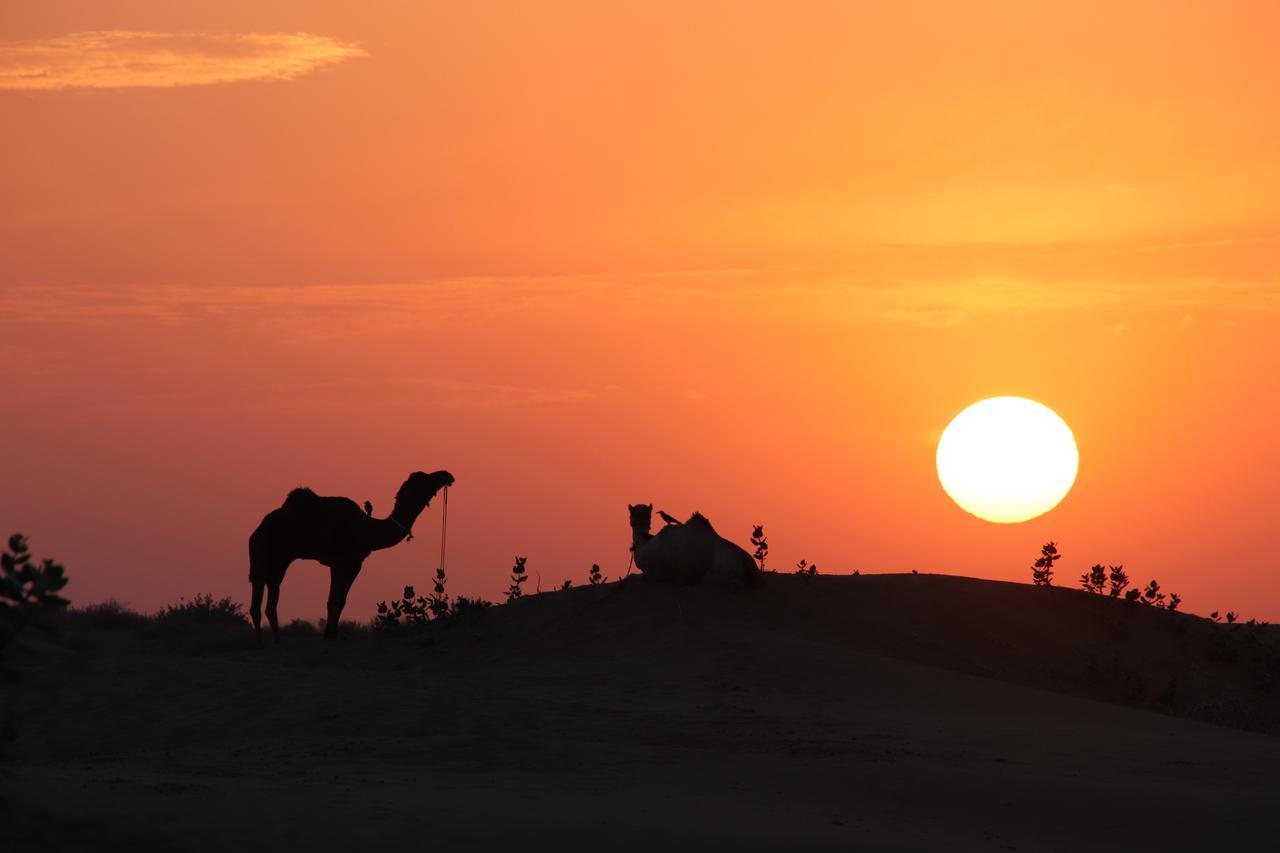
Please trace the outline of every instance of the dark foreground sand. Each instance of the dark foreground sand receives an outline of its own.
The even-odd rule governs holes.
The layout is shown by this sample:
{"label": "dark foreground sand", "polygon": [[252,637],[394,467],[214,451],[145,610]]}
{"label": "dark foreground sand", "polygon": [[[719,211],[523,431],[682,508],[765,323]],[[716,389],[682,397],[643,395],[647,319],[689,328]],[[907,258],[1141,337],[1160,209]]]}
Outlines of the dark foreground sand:
{"label": "dark foreground sand", "polygon": [[305,636],[259,652],[244,632],[168,633],[91,629],[69,617],[56,641],[34,643],[17,656],[26,683],[4,689],[19,708],[19,739],[0,771],[4,803],[0,848],[4,850],[675,850],[1154,850],[1277,849],[1280,749],[1273,630],[1228,628],[1066,591],[933,576],[771,577],[760,590],[736,594],[631,583],[545,594],[420,634],[352,636],[333,644]]}

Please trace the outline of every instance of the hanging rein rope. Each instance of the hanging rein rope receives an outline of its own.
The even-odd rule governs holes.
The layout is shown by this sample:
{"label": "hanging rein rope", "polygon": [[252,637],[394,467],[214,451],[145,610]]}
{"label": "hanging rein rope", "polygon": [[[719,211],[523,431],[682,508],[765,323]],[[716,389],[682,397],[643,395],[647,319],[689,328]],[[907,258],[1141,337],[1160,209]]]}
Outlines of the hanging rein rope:
{"label": "hanging rein rope", "polygon": [[443,500],[441,540],[439,568],[442,572],[445,567],[446,554],[447,532],[448,494],[450,488],[446,485],[443,490]]}
{"label": "hanging rein rope", "polygon": [[[443,490],[443,502],[441,545],[439,566],[442,570],[445,566],[447,534],[448,495],[449,487],[445,486]],[[412,541],[414,537],[412,530],[404,525],[392,516],[388,516],[389,519],[405,532],[407,541]]]}

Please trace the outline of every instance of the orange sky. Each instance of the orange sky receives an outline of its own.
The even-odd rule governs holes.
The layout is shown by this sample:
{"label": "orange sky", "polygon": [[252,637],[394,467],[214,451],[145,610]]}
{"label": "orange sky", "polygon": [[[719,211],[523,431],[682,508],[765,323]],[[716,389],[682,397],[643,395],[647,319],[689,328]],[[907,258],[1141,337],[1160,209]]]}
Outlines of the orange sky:
{"label": "orange sky", "polygon": [[[647,3],[27,2],[8,0],[0,23],[0,379],[9,413],[0,426],[0,521],[68,565],[77,602],[117,597],[149,609],[204,590],[246,598],[246,535],[297,484],[373,502],[383,513],[409,470],[448,468],[459,478],[450,500],[450,589],[497,597],[516,553],[548,586],[626,567],[626,502],[648,501],[681,516],[698,508],[739,542],[762,521],[780,568],[804,557],[826,571],[921,569],[1023,581],[1042,541],[1061,542],[1060,584],[1097,562],[1123,562],[1138,581],[1155,576],[1190,607],[1280,620],[1280,583],[1273,551],[1280,403],[1273,399],[1280,240],[1280,64],[1272,46],[1280,15],[1273,3]],[[1074,428],[1082,455],[1078,484],[1062,505],[1039,520],[1008,527],[977,521],[951,504],[934,475],[933,446],[950,417],[975,400],[1004,393],[1050,405]],[[430,509],[415,541],[371,558],[351,595],[353,617],[434,569],[440,513]],[[285,618],[321,616],[327,572],[296,564],[281,599]]]}

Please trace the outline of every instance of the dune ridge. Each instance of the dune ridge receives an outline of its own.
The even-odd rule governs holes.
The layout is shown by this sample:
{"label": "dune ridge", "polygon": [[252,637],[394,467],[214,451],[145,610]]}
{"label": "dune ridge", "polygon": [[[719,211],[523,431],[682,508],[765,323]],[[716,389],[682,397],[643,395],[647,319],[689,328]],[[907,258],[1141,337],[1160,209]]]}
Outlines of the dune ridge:
{"label": "dune ridge", "polygon": [[1232,843],[1265,846],[1280,764],[1275,691],[1276,631],[1266,626],[1227,626],[1069,591],[936,575],[766,576],[756,589],[734,592],[631,581],[547,593],[396,636],[359,631],[337,642],[291,636],[284,646],[253,649],[251,629],[90,628],[70,612],[55,640],[30,644],[20,657],[19,738],[4,769],[8,824],[23,849],[197,850],[273,844],[332,849],[369,845],[409,846],[426,837],[446,849],[706,849],[730,844],[742,849],[985,850],[989,849],[1192,850]]}

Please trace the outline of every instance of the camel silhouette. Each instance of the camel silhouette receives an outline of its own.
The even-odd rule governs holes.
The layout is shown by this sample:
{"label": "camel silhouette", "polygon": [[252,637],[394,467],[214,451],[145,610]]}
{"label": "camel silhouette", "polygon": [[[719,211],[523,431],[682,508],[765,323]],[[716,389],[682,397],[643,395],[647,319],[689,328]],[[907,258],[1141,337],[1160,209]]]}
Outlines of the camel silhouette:
{"label": "camel silhouette", "polygon": [[692,584],[702,582],[734,586],[753,581],[757,578],[757,567],[754,559],[742,548],[719,535],[705,517],[695,512],[685,523],[669,523],[656,535],[650,533],[653,509],[651,504],[629,505],[635,565],[646,577]]}
{"label": "camel silhouette", "polygon": [[455,481],[448,471],[413,472],[400,487],[391,513],[384,519],[373,518],[350,498],[318,496],[308,488],[293,489],[279,508],[268,513],[249,538],[250,572],[252,595],[250,611],[258,644],[262,643],[260,616],[264,587],[267,592],[266,613],[275,642],[280,642],[277,612],[279,588],[289,564],[298,559],[312,559],[330,568],[330,581],[325,638],[335,638],[340,616],[351,586],[370,552],[392,547],[411,534],[412,525],[437,492]]}

